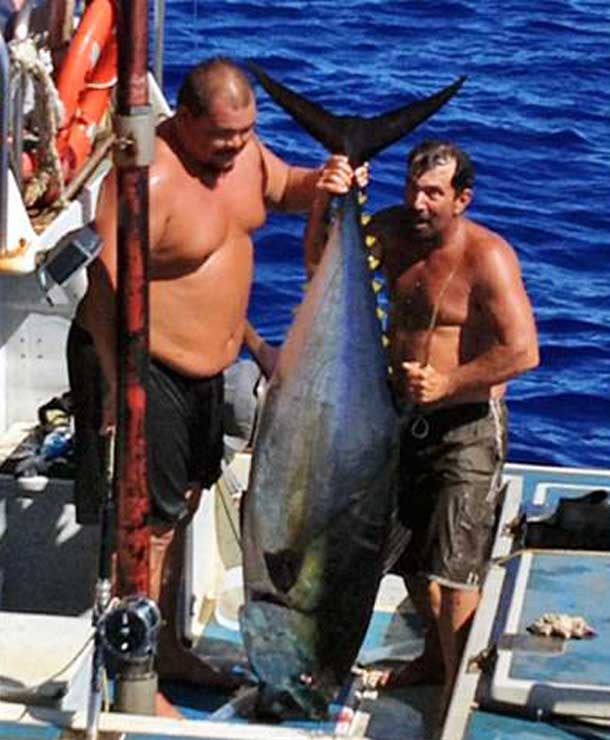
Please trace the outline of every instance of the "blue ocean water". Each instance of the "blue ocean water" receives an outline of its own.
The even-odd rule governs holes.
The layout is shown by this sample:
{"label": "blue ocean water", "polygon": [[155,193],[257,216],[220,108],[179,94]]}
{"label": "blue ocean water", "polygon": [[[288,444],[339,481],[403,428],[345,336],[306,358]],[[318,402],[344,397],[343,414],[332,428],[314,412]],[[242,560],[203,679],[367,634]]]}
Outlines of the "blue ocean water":
{"label": "blue ocean water", "polygon": [[[339,113],[374,114],[432,93],[464,73],[469,78],[458,97],[404,141],[390,148],[373,162],[369,206],[373,211],[401,200],[405,155],[412,144],[426,136],[452,137],[471,153],[479,172],[471,216],[504,235],[516,248],[537,319],[542,357],[541,368],[510,383],[509,406],[511,413],[510,460],[580,466],[610,466],[610,332],[608,247],[610,231],[610,5],[604,0],[503,0],[443,0],[432,3],[414,0],[291,0],[277,1],[255,0],[167,0],[165,88],[172,101],[185,69],[205,56],[223,54],[242,60],[252,58],[277,78]],[[305,221],[301,217],[272,216],[256,237],[257,271],[249,318],[273,343],[282,339],[302,294],[303,279],[301,241]],[[270,147],[293,164],[318,164],[325,155],[320,148],[260,91],[258,132]]]}

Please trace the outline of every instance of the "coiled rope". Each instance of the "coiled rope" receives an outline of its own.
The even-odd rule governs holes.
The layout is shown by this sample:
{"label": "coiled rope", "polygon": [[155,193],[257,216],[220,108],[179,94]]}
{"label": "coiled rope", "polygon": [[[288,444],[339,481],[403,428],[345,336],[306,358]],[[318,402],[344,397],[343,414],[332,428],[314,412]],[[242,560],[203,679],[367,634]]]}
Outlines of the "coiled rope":
{"label": "coiled rope", "polygon": [[57,146],[57,133],[63,121],[64,109],[51,75],[52,66],[50,52],[44,48],[39,48],[40,37],[30,37],[23,40],[14,40],[9,43],[9,51],[11,59],[11,88],[13,92],[16,85],[30,82],[33,90],[33,107],[31,114],[32,125],[39,137],[37,147],[38,166],[32,178],[25,187],[24,200],[26,206],[32,206],[51,186],[59,192],[59,204],[64,205],[64,176]]}

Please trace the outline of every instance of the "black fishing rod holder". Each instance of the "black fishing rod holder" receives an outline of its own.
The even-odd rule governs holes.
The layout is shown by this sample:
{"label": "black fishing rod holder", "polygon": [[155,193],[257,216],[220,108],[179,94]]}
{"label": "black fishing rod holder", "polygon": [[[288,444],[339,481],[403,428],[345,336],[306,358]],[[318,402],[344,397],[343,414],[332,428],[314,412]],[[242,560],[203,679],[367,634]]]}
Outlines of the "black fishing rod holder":
{"label": "black fishing rod holder", "polygon": [[104,651],[116,662],[117,668],[115,684],[114,709],[120,712],[154,715],[154,702],[157,689],[157,675],[154,669],[154,661],[161,622],[161,615],[158,607],[154,601],[145,596],[128,596],[118,602],[102,615],[97,626]]}

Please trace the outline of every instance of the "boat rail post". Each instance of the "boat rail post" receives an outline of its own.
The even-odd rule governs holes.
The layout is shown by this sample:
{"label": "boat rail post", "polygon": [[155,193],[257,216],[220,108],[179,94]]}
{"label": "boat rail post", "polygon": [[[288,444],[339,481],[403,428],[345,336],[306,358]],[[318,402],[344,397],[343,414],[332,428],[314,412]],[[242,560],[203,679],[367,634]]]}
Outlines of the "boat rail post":
{"label": "boat rail post", "polygon": [[[22,190],[23,184],[22,156],[23,150],[23,132],[25,85],[25,75],[21,72],[15,86],[14,98],[11,102],[12,106],[12,167],[20,191]],[[13,31],[13,41],[26,41],[30,31],[30,22],[35,0],[27,0],[17,13]]]}
{"label": "boat rail post", "polygon": [[117,171],[117,365],[118,395],[115,482],[117,497],[117,576],[121,605],[105,621],[106,638],[113,642],[121,655],[115,691],[115,708],[122,712],[153,714],[157,684],[154,662],[159,621],[157,605],[148,598],[150,537],[148,518],[147,453],[145,431],[147,386],[149,359],[148,222],[148,169],[154,157],[154,120],[148,97],[147,70],[147,0],[116,0],[119,57],[118,70],[115,159]]}
{"label": "boat rail post", "polygon": [[64,53],[67,49],[73,33],[73,29],[75,5],[76,0],[49,0],[48,5],[48,43],[51,53],[54,67],[58,68]]}
{"label": "boat rail post", "polygon": [[8,186],[8,148],[9,120],[11,115],[10,94],[10,76],[8,52],[4,38],[0,33],[0,91],[2,102],[0,106],[0,256],[6,252],[7,246]]}

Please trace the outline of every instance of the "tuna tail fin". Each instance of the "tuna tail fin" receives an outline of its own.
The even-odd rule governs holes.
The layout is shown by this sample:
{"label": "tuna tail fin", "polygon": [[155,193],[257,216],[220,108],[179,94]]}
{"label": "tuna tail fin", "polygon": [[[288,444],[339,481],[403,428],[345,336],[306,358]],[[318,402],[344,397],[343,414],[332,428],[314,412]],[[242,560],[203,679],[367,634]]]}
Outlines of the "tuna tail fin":
{"label": "tuna tail fin", "polygon": [[256,64],[250,62],[248,66],[267,93],[283,108],[311,135],[325,146],[331,153],[347,155],[354,167],[368,160],[388,146],[396,142],[441,108],[460,88],[466,79],[464,75],[453,83],[432,96],[401,107],[397,109],[374,117],[344,116],[332,114],[320,105],[309,100],[274,80]]}

